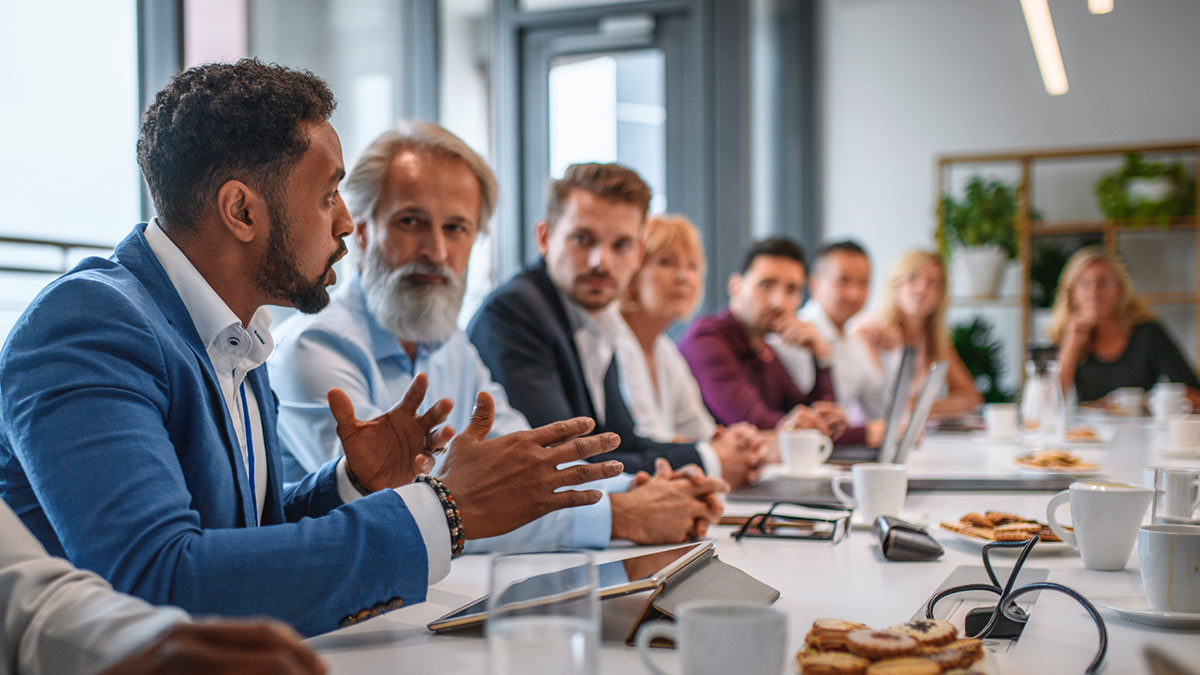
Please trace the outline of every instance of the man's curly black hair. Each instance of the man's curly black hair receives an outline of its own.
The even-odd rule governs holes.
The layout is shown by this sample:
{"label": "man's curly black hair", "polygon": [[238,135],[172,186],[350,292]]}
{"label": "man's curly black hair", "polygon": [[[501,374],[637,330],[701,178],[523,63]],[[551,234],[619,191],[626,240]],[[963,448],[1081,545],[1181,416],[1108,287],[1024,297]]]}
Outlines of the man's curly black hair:
{"label": "man's curly black hair", "polygon": [[252,59],[244,59],[232,64],[209,64],[193,67],[175,76],[144,112],[137,148],[138,160],[164,229],[181,233],[195,226],[215,199],[219,186],[232,179],[242,180],[278,204],[287,174],[308,148],[308,140],[301,123],[327,121],[337,103],[327,85],[311,72],[294,70]]}

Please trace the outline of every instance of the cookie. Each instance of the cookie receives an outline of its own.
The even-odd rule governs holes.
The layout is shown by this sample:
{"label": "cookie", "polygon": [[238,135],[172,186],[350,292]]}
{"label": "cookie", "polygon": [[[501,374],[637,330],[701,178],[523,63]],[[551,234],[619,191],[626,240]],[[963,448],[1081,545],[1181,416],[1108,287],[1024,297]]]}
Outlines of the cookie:
{"label": "cookie", "polygon": [[884,659],[874,662],[866,671],[867,675],[939,675],[943,669],[935,663],[924,658],[910,657]]}
{"label": "cookie", "polygon": [[871,659],[878,659],[905,656],[915,652],[917,645],[916,640],[911,637],[894,632],[868,629],[860,629],[850,632],[847,636],[847,647],[851,653]]}
{"label": "cookie", "polygon": [[975,638],[963,638],[949,643],[943,646],[943,648],[950,649],[960,649],[968,652],[974,655],[976,659],[982,658],[984,653],[984,649],[982,640]]}
{"label": "cookie", "polygon": [[961,517],[960,521],[977,527],[986,528],[993,527],[993,523],[985,516],[975,512],[970,512]]}
{"label": "cookie", "polygon": [[863,675],[871,664],[870,660],[845,652],[821,652],[823,653],[801,654],[797,655],[797,665],[799,672],[803,675]]}
{"label": "cookie", "polygon": [[958,635],[957,629],[947,621],[928,619],[915,619],[905,623],[890,627],[888,631],[912,637],[921,646],[939,646],[950,642],[956,639]]}
{"label": "cookie", "polygon": [[993,527],[1010,523],[1027,521],[1027,519],[1017,515],[1009,513],[992,511],[986,511],[984,518],[988,521],[988,525]]}
{"label": "cookie", "polygon": [[837,619],[817,619],[805,639],[808,645],[822,651],[836,650],[841,651],[846,651],[846,636],[850,631],[868,628],[864,624]]}
{"label": "cookie", "polygon": [[1041,529],[1041,525],[1037,523],[1011,523],[997,526],[993,530],[993,537],[998,541],[1024,541],[1030,539],[1034,534],[1038,534]]}
{"label": "cookie", "polygon": [[943,670],[968,667],[982,656],[981,651],[977,653],[968,647],[956,647],[942,646],[927,649],[919,656],[936,664]]}

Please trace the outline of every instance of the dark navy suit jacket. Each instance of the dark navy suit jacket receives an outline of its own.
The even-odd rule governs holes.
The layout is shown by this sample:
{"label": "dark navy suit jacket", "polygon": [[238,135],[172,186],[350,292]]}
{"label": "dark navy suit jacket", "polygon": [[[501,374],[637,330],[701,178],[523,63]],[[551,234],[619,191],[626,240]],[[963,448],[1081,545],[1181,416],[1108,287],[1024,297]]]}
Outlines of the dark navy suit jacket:
{"label": "dark navy suit jacket", "polygon": [[[531,425],[538,426],[577,416],[596,418],[596,410],[590,395],[566,311],[541,259],[490,294],[467,327],[469,336],[494,379],[504,386],[511,404],[525,415]],[[694,444],[664,444],[634,435],[634,423],[616,384],[616,371],[613,367],[606,382],[605,421],[596,427],[595,432],[613,432],[621,437],[621,446],[616,450],[592,457],[592,462],[616,459],[624,463],[626,472],[653,471],[656,457],[667,458],[673,467],[694,464],[702,466]]]}
{"label": "dark navy suit jacket", "polygon": [[287,490],[283,488],[276,401],[263,365],[247,375],[261,410],[269,482],[260,527],[255,527],[248,480],[232,424],[223,406],[214,369],[186,308],[144,238],[144,223],[120,243],[111,259],[89,258],[42,291],[19,319],[0,354],[0,495],[49,551],[106,577],[116,588],[155,603],[176,605],[196,614],[275,616],[308,635],[332,630],[347,618],[424,600],[428,581],[427,553],[420,531],[401,497],[389,489],[342,506],[332,462]]}

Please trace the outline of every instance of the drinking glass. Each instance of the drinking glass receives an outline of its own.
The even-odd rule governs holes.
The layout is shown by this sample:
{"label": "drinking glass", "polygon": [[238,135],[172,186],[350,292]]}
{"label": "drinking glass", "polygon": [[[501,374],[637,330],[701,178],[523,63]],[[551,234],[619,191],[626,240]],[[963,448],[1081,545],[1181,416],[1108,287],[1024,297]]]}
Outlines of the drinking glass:
{"label": "drinking glass", "polygon": [[589,552],[572,552],[525,554],[497,554],[492,556],[489,589],[487,631],[489,647],[489,672],[493,675],[527,675],[531,674],[598,675],[599,611],[596,570]]}

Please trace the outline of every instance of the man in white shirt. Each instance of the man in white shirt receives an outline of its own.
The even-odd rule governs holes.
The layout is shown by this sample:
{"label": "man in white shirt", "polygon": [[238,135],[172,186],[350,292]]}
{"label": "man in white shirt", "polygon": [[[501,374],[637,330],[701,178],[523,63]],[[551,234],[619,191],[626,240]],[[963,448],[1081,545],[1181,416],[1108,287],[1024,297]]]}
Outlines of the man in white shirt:
{"label": "man in white shirt", "polygon": [[[470,253],[478,232],[485,232],[499,189],[485,161],[452,133],[430,122],[406,122],[374,139],[348,174],[343,193],[355,224],[354,239],[362,256],[358,273],[333,294],[330,306],[319,314],[295,316],[276,329],[277,349],[269,364],[273,386],[280,399],[280,430],[300,477],[342,454],[335,420],[324,411],[325,393],[335,387],[346,393],[361,414],[379,414],[396,404],[418,371],[429,374],[431,399],[470,400],[480,391],[488,391],[496,402],[492,437],[529,429],[526,418],[512,407],[456,321],[463,300]],[[606,490],[599,503],[553,512],[504,536],[468,542],[467,552],[572,548],[605,548],[614,537],[644,544],[682,542],[693,528],[690,506],[705,507],[693,492],[697,485],[719,486],[696,475],[689,480],[658,476],[628,491],[634,476],[624,475],[586,486]],[[456,406],[447,422],[461,428],[468,424],[468,409]]]}
{"label": "man in white shirt", "polygon": [[[816,253],[809,282],[810,299],[797,314],[799,319],[811,325],[823,341],[829,346],[831,371],[836,399],[846,410],[851,426],[847,433],[854,442],[864,442],[873,446],[878,445],[882,438],[883,424],[877,420],[884,414],[886,381],[882,371],[876,366],[866,343],[851,330],[849,325],[864,307],[870,292],[871,263],[865,250],[854,241],[839,241],[822,246]],[[811,359],[804,350],[784,348],[778,351],[781,360],[803,390]],[[858,438],[854,428],[862,428],[864,438]]]}

